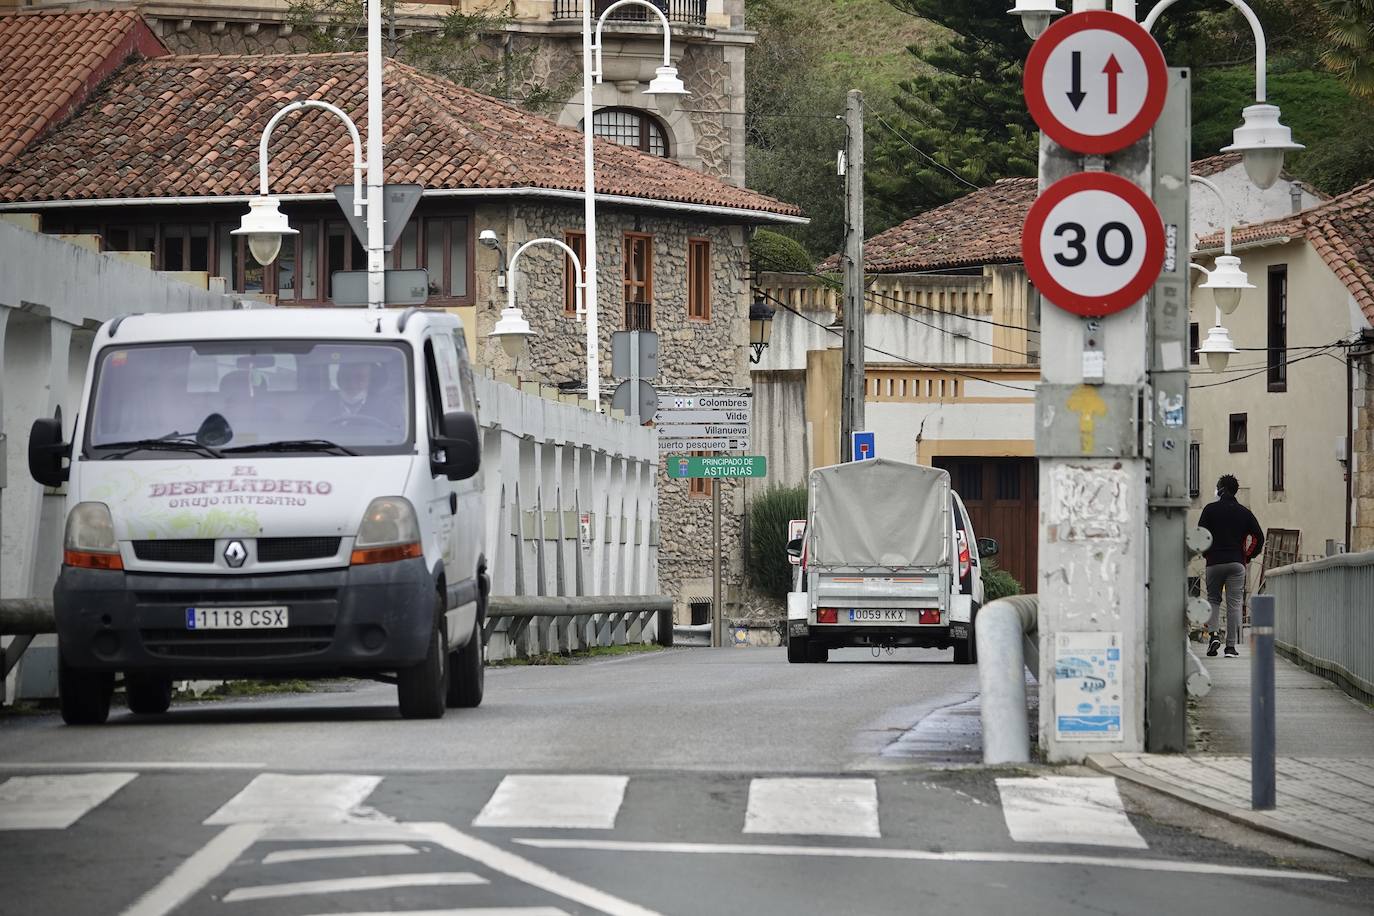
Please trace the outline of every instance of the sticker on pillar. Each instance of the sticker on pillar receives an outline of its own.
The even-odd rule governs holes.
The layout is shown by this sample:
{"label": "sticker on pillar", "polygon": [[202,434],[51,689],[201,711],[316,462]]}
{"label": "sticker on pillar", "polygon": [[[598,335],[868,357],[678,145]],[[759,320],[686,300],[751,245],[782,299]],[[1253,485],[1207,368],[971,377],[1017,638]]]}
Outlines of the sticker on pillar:
{"label": "sticker on pillar", "polygon": [[590,550],[592,542],[592,529],[591,514],[585,512],[580,513],[579,522],[580,543],[583,550]]}
{"label": "sticker on pillar", "polygon": [[1120,632],[1060,632],[1055,637],[1054,694],[1055,731],[1057,740],[1076,740],[1119,741],[1123,739],[1122,726],[1123,693],[1121,685],[1122,660],[1121,655],[1122,640]]}

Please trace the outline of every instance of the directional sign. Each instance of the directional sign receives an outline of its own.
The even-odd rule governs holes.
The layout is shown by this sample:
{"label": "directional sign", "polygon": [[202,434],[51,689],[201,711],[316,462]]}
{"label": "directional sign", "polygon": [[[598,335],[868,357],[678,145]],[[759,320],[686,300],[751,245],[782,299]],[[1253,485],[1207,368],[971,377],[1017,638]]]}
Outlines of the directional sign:
{"label": "directional sign", "polygon": [[752,410],[752,395],[743,395],[665,395],[660,404],[662,410],[704,409],[713,410]]}
{"label": "directional sign", "polygon": [[1041,294],[1054,305],[1085,317],[1103,316],[1122,310],[1142,298],[1160,275],[1165,253],[1165,232],[1157,207],[1143,190],[1120,176],[1099,172],[1075,174],[1055,183],[1035,200],[1023,226],[1022,253],[1028,275]]}
{"label": "directional sign", "polygon": [[[384,273],[384,302],[393,306],[406,305],[422,305],[427,302],[429,289],[427,269],[423,268],[413,269],[387,269]],[[331,278],[332,289],[331,300],[337,306],[367,305],[368,301],[368,271],[333,271]]]}
{"label": "directional sign", "polygon": [[663,452],[712,451],[718,452],[727,451],[747,451],[750,446],[750,440],[746,437],[735,438],[729,437],[667,438],[658,439],[659,450]]}
{"label": "directional sign", "polygon": [[669,476],[673,478],[758,478],[765,477],[767,464],[766,456],[670,456],[666,463]]}
{"label": "directional sign", "polygon": [[658,425],[657,428],[660,438],[721,437],[749,437],[751,433],[751,423],[742,424],[698,424]]}
{"label": "directional sign", "polygon": [[1039,128],[1053,141],[1078,153],[1105,154],[1128,147],[1147,134],[1162,112],[1167,92],[1167,67],[1162,51],[1146,30],[1127,17],[1113,12],[1091,11],[1068,15],[1054,24],[1033,44],[1024,68],[1023,87],[1028,107]]}

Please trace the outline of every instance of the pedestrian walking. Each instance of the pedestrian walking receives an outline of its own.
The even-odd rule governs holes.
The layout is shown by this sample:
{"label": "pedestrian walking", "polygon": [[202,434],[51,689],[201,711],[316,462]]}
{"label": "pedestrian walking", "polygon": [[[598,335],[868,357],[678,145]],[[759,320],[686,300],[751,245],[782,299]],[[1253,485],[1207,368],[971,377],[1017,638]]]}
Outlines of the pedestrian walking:
{"label": "pedestrian walking", "polygon": [[1219,634],[1221,603],[1224,595],[1226,604],[1225,657],[1239,657],[1236,646],[1240,633],[1243,609],[1242,603],[1247,575],[1247,563],[1263,548],[1264,536],[1258,521],[1252,512],[1236,500],[1240,482],[1232,474],[1220,476],[1216,485],[1217,499],[1203,509],[1198,525],[1209,531],[1213,539],[1211,547],[1204,553],[1206,565],[1205,580],[1211,611],[1206,627],[1208,646],[1207,655],[1215,658],[1222,644]]}

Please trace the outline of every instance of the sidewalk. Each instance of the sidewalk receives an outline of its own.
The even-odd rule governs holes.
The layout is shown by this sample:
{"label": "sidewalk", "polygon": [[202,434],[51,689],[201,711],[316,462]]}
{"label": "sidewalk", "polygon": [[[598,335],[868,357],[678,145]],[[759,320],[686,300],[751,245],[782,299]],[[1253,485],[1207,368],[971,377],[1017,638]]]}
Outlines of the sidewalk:
{"label": "sidewalk", "polygon": [[1196,729],[1197,748],[1187,756],[1126,753],[1093,755],[1088,761],[1096,770],[1155,789],[1253,827],[1374,862],[1374,712],[1329,683],[1280,657],[1276,658],[1277,808],[1259,813],[1250,809],[1250,661],[1248,649],[1242,647],[1242,659],[1204,658],[1213,682],[1211,694],[1197,702],[1190,717]]}

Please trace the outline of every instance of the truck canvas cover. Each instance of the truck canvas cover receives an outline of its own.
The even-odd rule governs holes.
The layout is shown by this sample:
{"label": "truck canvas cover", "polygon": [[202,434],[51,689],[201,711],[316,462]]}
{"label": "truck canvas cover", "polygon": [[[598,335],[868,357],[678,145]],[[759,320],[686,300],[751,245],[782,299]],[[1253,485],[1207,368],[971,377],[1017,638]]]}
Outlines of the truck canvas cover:
{"label": "truck canvas cover", "polygon": [[947,471],[880,458],[821,468],[812,471],[809,478],[809,563],[821,568],[851,567],[928,568],[948,563],[949,539],[950,478]]}

